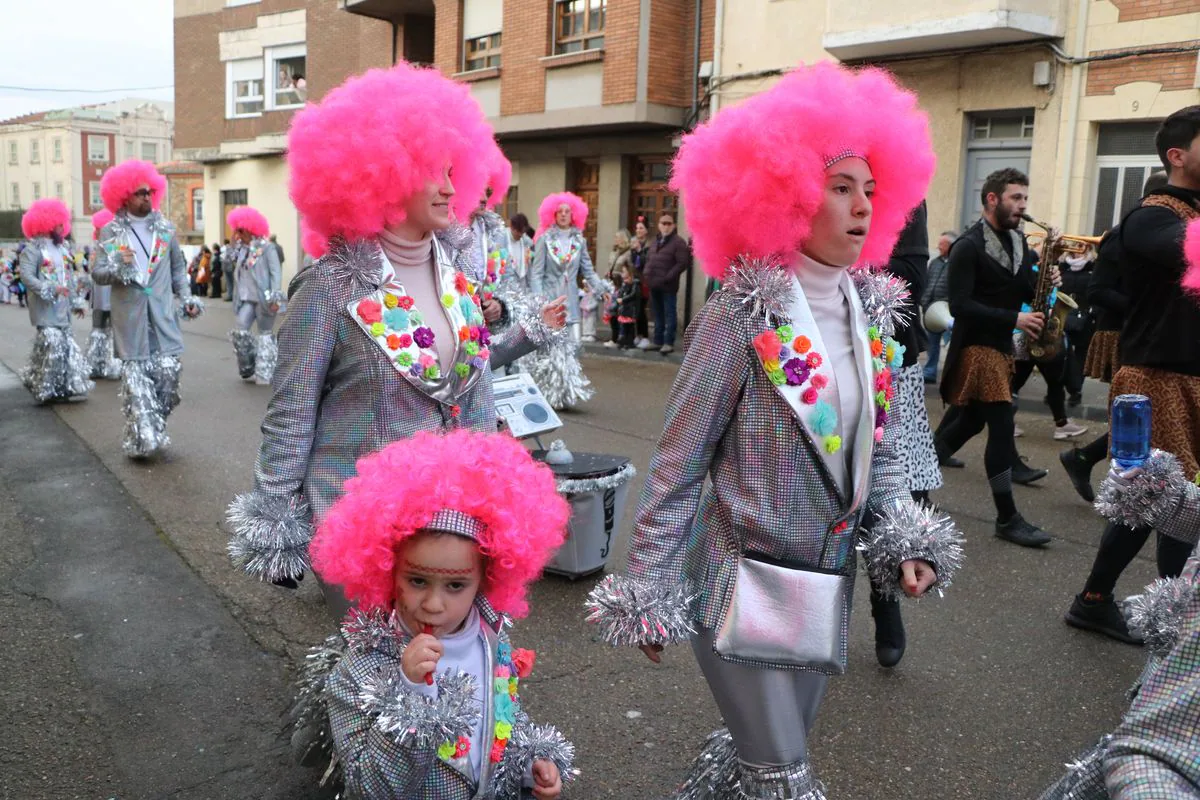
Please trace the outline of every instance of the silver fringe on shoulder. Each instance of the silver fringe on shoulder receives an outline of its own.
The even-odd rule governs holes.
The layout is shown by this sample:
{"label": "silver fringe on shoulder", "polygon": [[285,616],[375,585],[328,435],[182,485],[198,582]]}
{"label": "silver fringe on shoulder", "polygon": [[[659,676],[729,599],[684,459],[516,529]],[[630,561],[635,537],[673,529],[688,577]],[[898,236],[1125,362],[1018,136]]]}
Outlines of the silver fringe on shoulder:
{"label": "silver fringe on shoulder", "polygon": [[950,584],[964,557],[962,545],[964,539],[949,516],[936,512],[908,499],[888,509],[878,518],[867,540],[858,545],[863,553],[872,584],[884,596],[893,598],[906,596],[900,584],[900,568],[903,561],[920,558],[933,564],[937,572],[937,579],[929,591],[936,591],[940,595]]}
{"label": "silver fringe on shoulder", "polygon": [[691,606],[696,596],[687,580],[671,584],[646,581],[615,574],[608,574],[593,588],[585,602],[587,621],[598,626],[601,639],[614,646],[638,646],[646,644],[674,644],[688,641],[695,632],[692,621]]}
{"label": "silver fringe on shoulder", "polygon": [[249,574],[265,581],[273,581],[288,578],[297,578],[310,567],[308,546],[313,534],[311,511],[307,503],[298,495],[283,497],[273,497],[254,492],[238,495],[227,509],[227,522],[232,533],[227,549],[234,564],[241,567]]}
{"label": "silver fringe on shoulder", "polygon": [[727,729],[719,729],[709,735],[702,750],[695,760],[686,779],[673,796],[673,800],[735,800],[740,797],[740,766],[736,750]]}
{"label": "silver fringe on shoulder", "polygon": [[93,328],[89,335],[86,358],[91,378],[115,380],[120,378],[121,372],[121,361],[115,357],[114,346],[111,329],[105,328]]}
{"label": "silver fringe on shoulder", "polygon": [[894,336],[897,328],[903,326],[912,319],[910,293],[907,282],[882,269],[875,269],[868,267],[853,268],[850,273],[857,289],[866,315],[870,324],[878,329],[883,338]]}
{"label": "silver fringe on shoulder", "polygon": [[1068,771],[1061,779],[1043,793],[1039,800],[1107,800],[1109,796],[1104,782],[1103,763],[1112,736],[1105,736],[1097,745],[1066,766]]}
{"label": "silver fringe on shoulder", "polygon": [[248,330],[235,329],[229,332],[229,338],[233,345],[238,371],[241,378],[248,379],[254,377],[256,362],[256,343],[254,334]]}
{"label": "silver fringe on shoulder", "polygon": [[407,689],[399,665],[364,680],[358,699],[359,708],[365,713],[376,717],[375,725],[381,732],[394,738],[397,742],[419,748],[435,747],[443,742],[470,735],[482,712],[479,702],[475,697],[476,681],[471,674],[464,672],[453,674],[448,671],[439,674],[436,680],[438,692],[436,698],[428,698]]}
{"label": "silver fringe on shoulder", "polygon": [[1146,587],[1142,595],[1130,601],[1127,610],[1130,625],[1141,633],[1150,652],[1157,657],[1165,657],[1176,645],[1184,615],[1197,590],[1193,582],[1185,578],[1159,578]]}
{"label": "silver fringe on shoulder", "polygon": [[791,276],[780,259],[762,259],[739,256],[728,268],[722,288],[743,305],[751,316],[764,318],[768,326],[777,326],[787,319],[787,310],[792,302],[793,284]]}
{"label": "silver fringe on shoulder", "polygon": [[1131,527],[1157,526],[1167,512],[1174,508],[1186,490],[1187,481],[1175,455],[1154,448],[1149,459],[1142,465],[1140,473],[1123,484],[1109,475],[1102,483],[1094,504],[1097,511],[1110,522],[1127,525]]}
{"label": "silver fringe on shoulder", "polygon": [[166,433],[166,418],[179,403],[178,385],[181,367],[178,357],[157,355],[148,360],[126,361],[122,363],[122,382],[121,393],[125,418],[123,437],[123,449],[127,456],[134,458],[144,458],[169,445],[170,441]]}
{"label": "silver fringe on shoulder", "polygon": [[37,330],[28,364],[20,373],[20,379],[39,404],[76,397],[86,396],[96,385],[88,378],[89,370],[86,360],[68,328],[44,327]]}
{"label": "silver fringe on shoulder", "polygon": [[586,402],[594,396],[595,391],[583,370],[579,356],[580,345],[567,337],[551,342],[522,362],[552,408],[560,410]]}
{"label": "silver fringe on shoulder", "polygon": [[492,786],[495,798],[520,798],[523,781],[536,760],[547,760],[556,765],[564,785],[574,780],[578,774],[574,767],[575,747],[564,735],[553,726],[533,724],[527,718],[518,720],[500,763],[496,765]]}
{"label": "silver fringe on shoulder", "polygon": [[254,357],[255,361],[253,373],[256,383],[269,385],[272,381],[278,358],[278,349],[274,334],[260,334],[257,338]]}

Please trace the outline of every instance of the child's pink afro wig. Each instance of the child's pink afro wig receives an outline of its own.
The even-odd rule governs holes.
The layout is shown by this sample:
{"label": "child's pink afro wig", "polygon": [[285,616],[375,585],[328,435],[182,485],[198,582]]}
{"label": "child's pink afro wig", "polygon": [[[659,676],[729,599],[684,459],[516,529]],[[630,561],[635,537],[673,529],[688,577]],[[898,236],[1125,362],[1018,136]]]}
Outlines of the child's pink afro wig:
{"label": "child's pink afro wig", "polygon": [[1200,299],[1200,218],[1192,221],[1187,226],[1183,245],[1185,258],[1187,265],[1182,281],[1182,285],[1185,290]]}
{"label": "child's pink afro wig", "polygon": [[512,175],[512,164],[503,153],[498,144],[493,141],[494,151],[489,159],[491,164],[487,189],[490,193],[486,203],[487,209],[492,209],[505,200],[511,183]]}
{"label": "child's pink afro wig", "polygon": [[497,610],[516,617],[527,614],[526,590],[564,539],[571,506],[558,495],[551,469],[535,462],[522,445],[510,436],[457,430],[445,435],[419,431],[413,438],[396,442],[357,462],[357,475],[345,481],[343,496],[334,503],[320,523],[309,549],[315,571],[325,580],[342,586],[348,599],[365,609],[391,609],[394,602],[393,570],[397,545],[420,531],[440,509],[453,509],[477,519],[485,528],[479,547],[487,562],[482,592]]}
{"label": "child's pink afro wig", "polygon": [[538,210],[539,225],[535,238],[540,237],[546,230],[555,225],[555,217],[558,210],[564,204],[570,207],[571,213],[571,225],[583,231],[589,214],[589,208],[582,198],[570,192],[561,192],[549,195],[542,202]]}
{"label": "child's pink afro wig", "polygon": [[64,202],[55,198],[46,198],[34,201],[21,219],[21,225],[24,236],[28,238],[50,235],[58,225],[63,225],[63,237],[70,233],[71,223],[71,214]]}
{"label": "child's pink afro wig", "polygon": [[826,159],[848,150],[866,157],[876,182],[871,226],[859,261],[867,263],[886,263],[911,211],[924,199],[936,166],[927,117],[918,109],[916,95],[900,87],[889,73],[876,67],[854,70],[825,61],[789,72],[772,89],[719,112],[713,119],[687,136],[674,160],[671,187],[680,192],[695,254],[708,274],[720,279],[735,256],[792,258],[810,235],[812,219],[824,200]]}
{"label": "child's pink afro wig", "polygon": [[111,168],[105,172],[101,180],[101,195],[105,208],[115,213],[121,209],[128,198],[143,186],[147,186],[151,192],[152,209],[157,210],[160,206],[167,187],[166,180],[151,163],[139,160],[128,160]]}
{"label": "child's pink afro wig", "polygon": [[318,240],[340,236],[350,240],[367,238],[404,219],[407,201],[431,181],[438,181],[448,166],[456,193],[449,204],[456,219],[465,220],[478,205],[488,185],[501,170],[492,162],[498,152],[492,128],[466,85],[443,77],[438,71],[401,62],[388,69],[374,69],[350,79],[295,115],[288,134],[289,192],[310,233],[306,247],[310,254],[324,249]]}
{"label": "child's pink afro wig", "polygon": [[231,210],[227,215],[227,224],[232,231],[243,230],[248,232],[254,237],[265,237],[269,235],[269,224],[265,216],[255,208],[248,206],[241,206]]}
{"label": "child's pink afro wig", "polygon": [[114,216],[113,212],[104,209],[92,215],[93,237],[94,240],[99,238],[99,235],[103,228],[113,220]]}

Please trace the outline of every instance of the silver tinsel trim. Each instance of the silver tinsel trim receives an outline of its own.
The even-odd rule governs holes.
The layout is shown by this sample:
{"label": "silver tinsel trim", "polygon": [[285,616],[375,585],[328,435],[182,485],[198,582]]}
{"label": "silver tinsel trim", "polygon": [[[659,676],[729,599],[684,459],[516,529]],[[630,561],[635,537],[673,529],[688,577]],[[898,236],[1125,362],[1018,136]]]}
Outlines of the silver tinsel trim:
{"label": "silver tinsel trim", "polygon": [[121,394],[125,419],[122,446],[126,455],[133,458],[144,458],[169,444],[169,438],[166,433],[165,413],[160,397],[157,376],[159,371],[155,362],[151,360],[123,361]]}
{"label": "silver tinsel trim", "polygon": [[953,578],[963,559],[962,536],[948,515],[938,513],[911,500],[905,500],[883,511],[876,522],[868,540],[860,544],[859,548],[864,554],[872,585],[885,597],[907,597],[900,584],[900,567],[903,562],[913,559],[925,560],[933,564],[937,572],[937,579],[929,591],[935,591],[939,594],[952,583]]}
{"label": "silver tinsel trim", "polygon": [[500,763],[496,765],[492,785],[495,798],[520,798],[523,781],[536,760],[548,760],[556,766],[564,785],[574,780],[577,774],[574,769],[575,747],[564,735],[551,725],[531,724],[527,718],[518,720]]}
{"label": "silver tinsel trim", "polygon": [[1065,765],[1069,771],[1059,781],[1044,792],[1039,800],[1107,800],[1109,796],[1104,782],[1103,762],[1112,736],[1105,736],[1097,745],[1074,761]]}
{"label": "silver tinsel trim", "polygon": [[254,377],[257,382],[267,384],[271,383],[277,362],[278,350],[274,334],[262,334],[257,337],[255,356]]}
{"label": "silver tinsel trim", "polygon": [[883,270],[877,270],[867,267],[853,268],[850,273],[857,290],[870,325],[877,327],[882,337],[893,337],[897,328],[903,326],[911,320],[913,315],[910,300],[910,293],[907,282]]}
{"label": "silver tinsel trim", "polygon": [[1129,480],[1117,478],[1113,473],[1118,468],[1114,465],[1098,491],[1094,506],[1101,515],[1111,522],[1136,528],[1148,526],[1157,527],[1177,506],[1184,494],[1188,483],[1175,456],[1165,451],[1153,449],[1149,458],[1141,467],[1141,472]]}
{"label": "silver tinsel trim", "polygon": [[511,324],[519,325],[529,339],[540,348],[555,346],[565,346],[569,337],[565,328],[557,330],[551,329],[542,318],[541,312],[548,301],[543,298],[535,296],[519,296],[515,292],[507,294],[502,298]]}
{"label": "silver tinsel trim", "polygon": [[673,800],[735,800],[740,797],[740,766],[736,750],[727,729],[719,729],[708,736],[702,750],[695,760],[686,779],[673,796]]}
{"label": "silver tinsel trim", "polygon": [[825,800],[823,788],[814,778],[810,765],[804,760],[787,765],[776,767],[749,767],[741,764],[740,797],[743,800],[777,800],[782,797],[791,800]]}
{"label": "silver tinsel trim", "polygon": [[[47,303],[54,302],[57,295],[57,285],[47,280],[42,282],[38,289],[29,293],[31,293]],[[29,285],[25,284],[28,292]]]}
{"label": "silver tinsel trim", "polygon": [[365,679],[358,697],[360,710],[376,717],[376,726],[382,732],[394,738],[399,743],[422,749],[435,747],[446,741],[455,741],[458,737],[470,735],[483,711],[475,695],[476,683],[474,676],[465,672],[443,672],[436,678],[437,698],[431,698],[412,692],[407,686],[399,666]]}
{"label": "silver tinsel trim", "polygon": [[87,299],[80,295],[72,296],[71,303],[71,310],[77,312],[85,312],[88,310],[89,306]]}
{"label": "silver tinsel trim", "polygon": [[729,266],[722,287],[742,304],[752,317],[763,317],[769,327],[776,327],[787,319],[787,311],[793,299],[793,280],[785,265],[779,259],[762,259],[739,256]]}
{"label": "silver tinsel trim", "polygon": [[165,420],[180,403],[179,386],[182,366],[178,356],[157,354],[151,357],[149,364],[150,374],[153,380],[160,413]]}
{"label": "silver tinsel trim", "polygon": [[179,315],[185,320],[190,320],[198,318],[205,312],[205,304],[201,299],[191,296],[182,299],[180,303]]}
{"label": "silver tinsel trim", "polygon": [[1165,656],[1175,647],[1183,617],[1197,590],[1190,580],[1183,578],[1159,578],[1146,587],[1142,595],[1130,600],[1127,606],[1128,622],[1141,633],[1150,652],[1161,657]]}
{"label": "silver tinsel trim", "polygon": [[606,491],[623,485],[635,477],[637,472],[632,463],[627,463],[614,474],[597,478],[579,479],[560,478],[556,479],[556,489],[561,494],[580,494]]}
{"label": "silver tinsel trim", "polygon": [[696,596],[687,581],[671,584],[645,581],[615,574],[608,574],[590,592],[586,601],[587,621],[597,625],[603,640],[614,646],[638,646],[646,644],[674,644],[688,641],[695,632],[692,622],[691,606]]}
{"label": "silver tinsel trim", "polygon": [[93,329],[89,335],[86,359],[88,364],[90,377],[95,378],[115,380],[120,378],[121,372],[121,361],[115,357],[112,334],[110,329]]}
{"label": "silver tinsel trim", "polygon": [[341,634],[349,651],[360,654],[378,650],[399,656],[403,648],[398,645],[397,624],[394,613],[376,609],[366,611],[356,608],[351,608],[341,625]]}
{"label": "silver tinsel trim", "polygon": [[552,342],[530,357],[528,365],[529,374],[541,391],[547,402],[557,411],[586,402],[594,396],[595,391],[582,369],[579,357],[579,345],[567,336]]}
{"label": "silver tinsel trim", "polygon": [[254,334],[247,330],[231,330],[228,337],[233,345],[239,375],[244,379],[250,378],[255,374],[256,344]]}
{"label": "silver tinsel trim", "polygon": [[328,764],[333,760],[334,751],[330,729],[326,689],[327,679],[343,658],[346,648],[346,643],[340,634],[332,634],[323,643],[309,649],[300,667],[296,681],[297,694],[289,715],[293,725],[292,748],[296,760],[303,765]]}
{"label": "silver tinsel trim", "polygon": [[88,364],[68,329],[52,327],[45,327],[37,330],[28,364],[20,373],[20,378],[38,404],[80,396],[86,396],[94,387],[95,383],[88,378],[89,372]]}
{"label": "silver tinsel trim", "polygon": [[297,578],[310,568],[308,549],[313,533],[311,511],[307,503],[297,495],[282,497],[271,497],[255,492],[237,495],[227,510],[227,519],[232,535],[227,549],[234,564],[243,568],[247,573],[265,581],[273,581],[285,578]]}

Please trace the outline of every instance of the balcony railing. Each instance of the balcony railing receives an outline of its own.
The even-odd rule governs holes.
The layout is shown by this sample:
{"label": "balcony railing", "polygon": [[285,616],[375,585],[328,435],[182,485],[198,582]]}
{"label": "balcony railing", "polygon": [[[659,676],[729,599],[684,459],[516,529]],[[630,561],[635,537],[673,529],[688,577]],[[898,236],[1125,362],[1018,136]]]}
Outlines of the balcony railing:
{"label": "balcony railing", "polygon": [[1061,37],[1065,34],[1066,15],[1063,0],[933,0],[923,3],[905,3],[894,0],[861,0],[851,3],[840,0],[827,0],[827,23],[822,42],[825,49],[841,60],[875,59],[918,53],[946,51]]}

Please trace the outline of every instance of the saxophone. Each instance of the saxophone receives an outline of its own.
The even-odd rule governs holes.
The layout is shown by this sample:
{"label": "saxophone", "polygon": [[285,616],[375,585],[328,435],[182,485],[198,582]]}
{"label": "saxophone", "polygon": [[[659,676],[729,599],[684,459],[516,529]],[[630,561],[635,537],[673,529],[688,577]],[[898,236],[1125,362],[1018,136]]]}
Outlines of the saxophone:
{"label": "saxophone", "polygon": [[1045,323],[1040,335],[1035,337],[1023,331],[1022,335],[1026,350],[1034,361],[1041,363],[1054,361],[1062,351],[1066,321],[1071,312],[1078,309],[1078,304],[1070,296],[1060,292],[1056,292],[1051,280],[1050,266],[1055,265],[1066,250],[1065,241],[1081,241],[1081,237],[1070,237],[1053,230],[1049,226],[1023,214],[1022,219],[1046,231],[1040,251],[1036,292],[1030,311],[1044,314]]}

